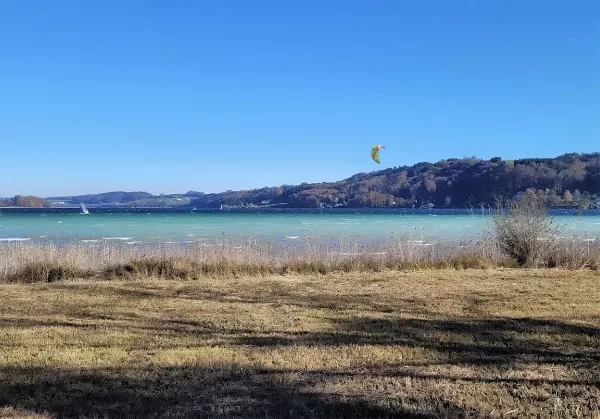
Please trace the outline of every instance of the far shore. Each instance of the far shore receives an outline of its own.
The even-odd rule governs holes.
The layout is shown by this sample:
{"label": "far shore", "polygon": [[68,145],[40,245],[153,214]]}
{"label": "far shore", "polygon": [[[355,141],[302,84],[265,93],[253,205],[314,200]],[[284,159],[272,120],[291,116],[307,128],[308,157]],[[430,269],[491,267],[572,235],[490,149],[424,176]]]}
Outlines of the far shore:
{"label": "far shore", "polygon": [[[280,205],[248,206],[230,206],[222,208],[218,207],[201,207],[199,208],[187,205],[175,206],[139,206],[119,205],[85,204],[88,209],[98,209],[102,210],[119,209],[154,210],[160,209],[165,210],[180,210],[186,212],[193,211],[222,210],[226,211],[231,210],[255,210],[277,208],[284,208],[288,210],[329,210],[333,211],[340,210],[385,210],[428,211],[461,210],[477,212],[481,212],[481,210],[490,211],[491,207],[433,207],[429,208],[419,207],[349,207],[296,207]],[[80,205],[60,205],[62,206],[36,207],[0,206],[0,210],[58,210],[62,209],[69,210],[80,210]],[[574,210],[587,211],[600,209],[600,208],[582,208],[576,205],[562,205],[549,207],[549,210]]]}

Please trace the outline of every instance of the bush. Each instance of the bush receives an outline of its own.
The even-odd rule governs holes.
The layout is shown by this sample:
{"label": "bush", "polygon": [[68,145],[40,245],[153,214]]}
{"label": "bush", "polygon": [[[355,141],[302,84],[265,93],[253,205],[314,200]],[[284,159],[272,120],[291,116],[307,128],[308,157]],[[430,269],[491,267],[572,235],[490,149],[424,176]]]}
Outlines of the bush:
{"label": "bush", "polygon": [[492,217],[493,223],[493,236],[498,247],[509,257],[515,260],[518,265],[528,267],[538,266],[547,256],[553,247],[555,239],[559,232],[559,228],[555,226],[553,221],[547,214],[548,206],[535,195],[531,194],[525,194],[518,200],[498,201],[497,210]]}
{"label": "bush", "polygon": [[26,264],[14,274],[10,275],[5,278],[8,282],[20,282],[33,283],[46,282],[50,283],[67,279],[82,278],[93,276],[92,272],[72,266],[59,264],[54,262],[32,262]]}

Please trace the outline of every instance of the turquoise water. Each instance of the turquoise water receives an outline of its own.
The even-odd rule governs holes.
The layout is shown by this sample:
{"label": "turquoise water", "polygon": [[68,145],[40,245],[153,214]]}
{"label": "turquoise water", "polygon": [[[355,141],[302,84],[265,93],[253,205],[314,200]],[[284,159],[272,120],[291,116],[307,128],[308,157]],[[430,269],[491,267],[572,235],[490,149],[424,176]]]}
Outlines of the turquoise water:
{"label": "turquoise water", "polygon": [[[224,236],[232,237],[243,236],[280,240],[291,240],[310,237],[354,237],[371,239],[395,237],[410,240],[441,241],[461,239],[475,239],[481,236],[490,224],[489,217],[475,214],[432,212],[423,213],[402,213],[398,212],[380,213],[304,213],[300,212],[264,213],[226,213],[218,212],[196,213],[113,213],[101,212],[84,215],[77,213],[0,213],[0,242],[19,241],[89,240],[101,242],[116,241],[123,243],[150,242],[200,242]],[[576,217],[569,215],[556,215],[557,222],[567,225],[567,233],[590,237],[600,237],[600,212],[599,215]]]}

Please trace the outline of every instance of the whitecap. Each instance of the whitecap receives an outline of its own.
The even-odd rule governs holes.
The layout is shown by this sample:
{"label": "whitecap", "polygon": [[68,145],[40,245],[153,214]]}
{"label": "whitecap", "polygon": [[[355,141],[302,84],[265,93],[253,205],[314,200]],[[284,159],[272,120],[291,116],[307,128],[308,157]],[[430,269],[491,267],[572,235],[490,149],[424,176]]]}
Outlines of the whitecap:
{"label": "whitecap", "polygon": [[298,236],[285,236],[285,238],[292,239],[297,239],[300,237]]}
{"label": "whitecap", "polygon": [[137,241],[127,241],[123,243],[131,245],[138,243]]}
{"label": "whitecap", "polygon": [[98,240],[95,240],[87,239],[85,240],[80,240],[80,242],[85,243],[98,242]]}
{"label": "whitecap", "polygon": [[406,243],[410,246],[430,246],[433,244],[427,243],[426,244],[424,240],[412,240],[414,241],[409,241]]}
{"label": "whitecap", "polygon": [[64,223],[61,221],[56,222],[59,224],[60,224]]}
{"label": "whitecap", "polygon": [[28,241],[32,239],[30,238],[21,238],[17,237],[15,238],[0,238],[0,241],[4,242],[21,241]]}
{"label": "whitecap", "polygon": [[382,255],[386,255],[386,252],[330,252],[327,254],[332,255],[352,256],[369,255],[377,255],[381,256]]}
{"label": "whitecap", "polygon": [[102,239],[107,240],[119,240],[124,241],[131,240],[134,238],[130,237],[102,237]]}

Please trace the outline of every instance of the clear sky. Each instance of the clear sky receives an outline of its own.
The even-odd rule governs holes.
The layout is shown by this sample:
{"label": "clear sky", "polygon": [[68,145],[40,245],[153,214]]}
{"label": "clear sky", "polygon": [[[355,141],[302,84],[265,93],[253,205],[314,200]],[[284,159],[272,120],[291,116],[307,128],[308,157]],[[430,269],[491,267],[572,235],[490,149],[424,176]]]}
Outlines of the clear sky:
{"label": "clear sky", "polygon": [[[594,0],[187,0],[0,0],[0,196],[29,193],[42,196],[122,190],[145,190],[156,194],[198,190],[208,192],[342,179],[355,173],[419,162],[466,156],[515,158],[558,155],[563,153],[600,151],[600,1]],[[385,145],[380,166],[370,161],[370,148],[377,143]]]}

